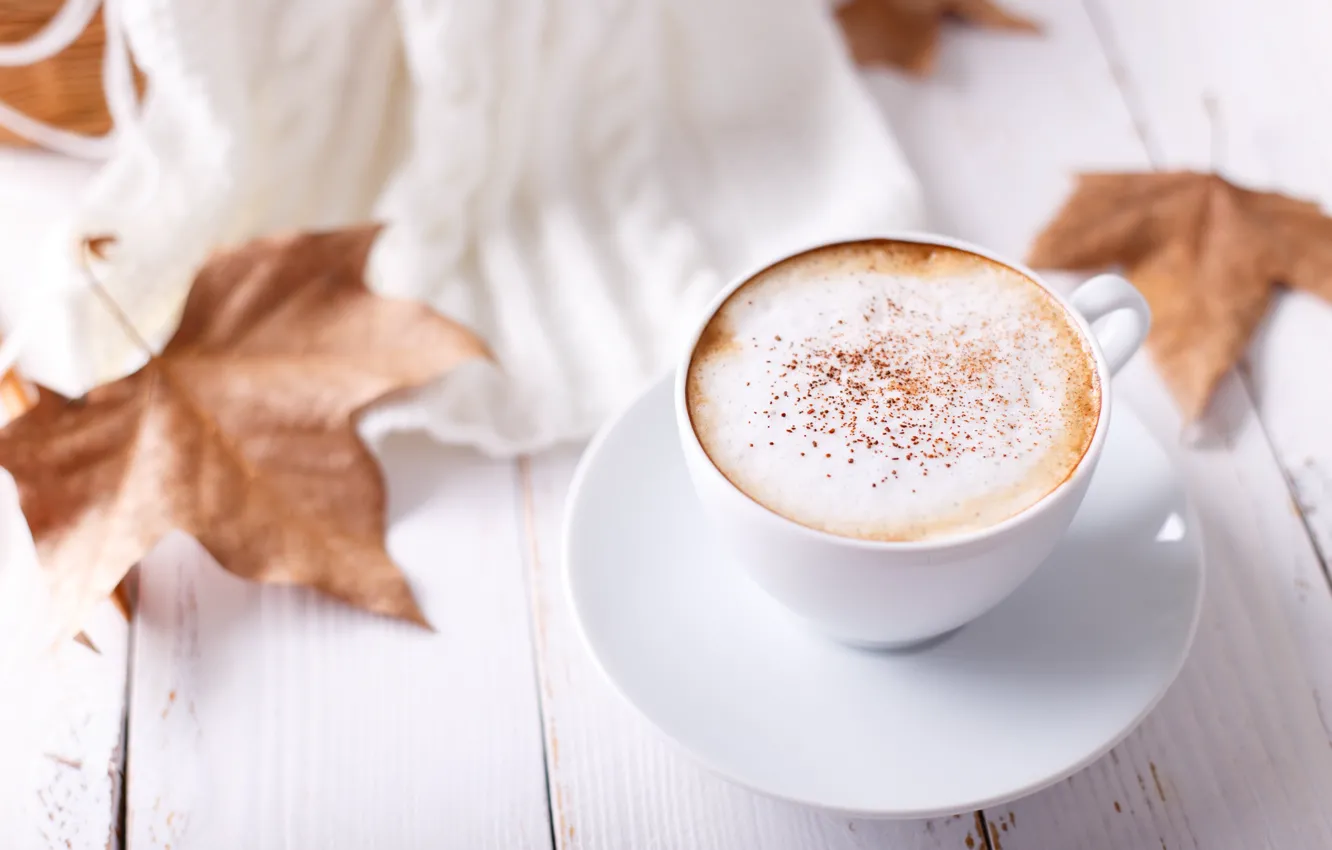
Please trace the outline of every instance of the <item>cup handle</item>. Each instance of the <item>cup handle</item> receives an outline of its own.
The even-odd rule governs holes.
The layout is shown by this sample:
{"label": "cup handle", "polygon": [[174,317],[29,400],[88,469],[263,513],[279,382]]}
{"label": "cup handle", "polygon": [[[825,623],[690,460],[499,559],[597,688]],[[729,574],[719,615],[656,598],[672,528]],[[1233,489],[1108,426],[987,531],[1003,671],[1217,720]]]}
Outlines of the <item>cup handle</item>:
{"label": "cup handle", "polygon": [[1111,374],[1117,373],[1140,347],[1147,336],[1151,322],[1151,311],[1144,297],[1125,278],[1112,274],[1103,274],[1089,280],[1077,288],[1070,297],[1071,304],[1091,324],[1103,318],[1108,318],[1101,329],[1093,331],[1105,356]]}

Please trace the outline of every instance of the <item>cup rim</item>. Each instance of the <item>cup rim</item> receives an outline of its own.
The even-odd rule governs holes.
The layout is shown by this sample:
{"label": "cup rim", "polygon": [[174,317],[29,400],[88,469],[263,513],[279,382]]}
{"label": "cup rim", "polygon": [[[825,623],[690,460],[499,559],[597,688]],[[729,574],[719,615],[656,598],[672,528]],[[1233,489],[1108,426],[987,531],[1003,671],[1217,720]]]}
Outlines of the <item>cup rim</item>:
{"label": "cup rim", "polygon": [[[1109,366],[1098,339],[1089,322],[1066,297],[1028,266],[967,241],[926,231],[880,231],[880,232],[822,240],[758,264],[730,281],[710,300],[689,340],[674,376],[673,395],[681,439],[703,456],[709,473],[726,489],[737,495],[769,522],[817,541],[862,550],[898,553],[934,552],[983,542],[1029,522],[1052,509],[1053,505],[1090,475],[1103,446],[1108,427],[1111,401]],[[1092,439],[1071,473],[1033,504],[993,525],[979,529],[921,540],[892,541],[844,536],[808,526],[773,511],[743,491],[721,472],[701,444],[688,409],[686,389],[689,367],[704,328],[733,293],[768,269],[807,253],[840,246],[883,241],[904,242],[948,248],[969,253],[1014,270],[1044,289],[1066,311],[1093,355],[1100,399],[1097,422]]]}

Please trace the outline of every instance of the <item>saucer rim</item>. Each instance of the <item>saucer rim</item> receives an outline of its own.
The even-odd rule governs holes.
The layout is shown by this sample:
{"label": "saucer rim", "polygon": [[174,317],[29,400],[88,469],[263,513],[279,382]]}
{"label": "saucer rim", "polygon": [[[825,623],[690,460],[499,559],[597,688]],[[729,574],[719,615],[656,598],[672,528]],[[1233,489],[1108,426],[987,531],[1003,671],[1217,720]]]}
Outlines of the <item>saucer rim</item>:
{"label": "saucer rim", "polygon": [[[600,427],[582,451],[569,484],[561,523],[560,572],[565,599],[570,607],[578,637],[605,682],[661,740],[666,741],[714,776],[773,800],[809,807],[838,816],[877,820],[906,820],[944,817],[1017,801],[1061,782],[1093,765],[1126,739],[1162,701],[1185,667],[1199,629],[1207,585],[1207,547],[1203,535],[1193,542],[1198,580],[1188,631],[1170,671],[1159,690],[1126,726],[1089,754],[1071,766],[1006,793],[957,804],[946,808],[858,809],[824,801],[794,796],[761,786],[737,776],[663,728],[624,689],[608,669],[587,632],[584,612],[580,607],[573,587],[571,542],[576,508],[588,475],[609,436],[631,411],[666,383],[672,382],[672,376],[664,376],[654,382],[624,405]],[[1183,479],[1177,464],[1130,405],[1117,404],[1120,415],[1132,416],[1162,453],[1177,482]],[[1195,505],[1182,485],[1186,527],[1201,528]]]}

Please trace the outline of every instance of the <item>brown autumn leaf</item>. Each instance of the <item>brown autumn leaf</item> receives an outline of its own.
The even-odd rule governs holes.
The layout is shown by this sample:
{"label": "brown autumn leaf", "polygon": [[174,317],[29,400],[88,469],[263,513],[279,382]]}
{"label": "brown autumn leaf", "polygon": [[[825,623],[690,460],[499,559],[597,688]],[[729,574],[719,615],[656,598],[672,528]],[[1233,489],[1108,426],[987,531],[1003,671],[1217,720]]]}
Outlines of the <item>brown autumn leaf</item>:
{"label": "brown autumn leaf", "polygon": [[1240,359],[1278,284],[1309,291],[1332,301],[1332,221],[1313,203],[1278,194],[1241,189],[1212,173],[1178,172],[1084,174],[1064,206],[1036,240],[1028,258],[1032,266],[1087,269],[1118,265],[1142,292],[1153,310],[1153,327],[1147,342],[1186,419],[1193,422],[1202,414],[1218,381]]}
{"label": "brown autumn leaf", "polygon": [[192,285],[177,332],[161,353],[136,372],[72,400],[41,387],[35,407],[0,431],[0,464],[14,476],[43,568],[52,574],[52,593],[66,638],[75,634],[90,608],[111,593],[131,566],[173,528],[190,533],[233,574],[258,581],[311,586],[364,609],[427,625],[404,578],[385,551],[385,494],[380,468],[354,431],[358,412],[386,394],[429,381],[466,359],[485,355],[484,346],[470,332],[419,304],[376,297],[363,286],[363,267],[378,228],[363,228],[256,241],[210,259]]}
{"label": "brown autumn leaf", "polygon": [[[9,369],[0,376],[0,427],[17,418],[33,406],[37,400],[37,390],[20,376],[15,369]],[[131,616],[128,594],[123,580],[113,592],[110,599],[125,619],[129,620]],[[72,638],[92,651],[101,654],[99,650],[85,633],[80,631]]]}
{"label": "brown autumn leaf", "polygon": [[1008,11],[990,0],[850,0],[837,10],[837,17],[853,57],[860,65],[883,64],[903,69],[917,75],[927,74],[933,68],[942,24],[948,18],[978,27],[1034,33],[1040,32],[1039,24],[1032,20]]}
{"label": "brown autumn leaf", "polygon": [[[37,402],[37,389],[22,378],[16,369],[9,369],[0,375],[0,427],[21,416]],[[123,580],[112,593],[111,600],[126,620],[130,619],[131,613],[125,584]],[[85,633],[80,631],[72,639],[91,650],[100,654],[99,650]]]}

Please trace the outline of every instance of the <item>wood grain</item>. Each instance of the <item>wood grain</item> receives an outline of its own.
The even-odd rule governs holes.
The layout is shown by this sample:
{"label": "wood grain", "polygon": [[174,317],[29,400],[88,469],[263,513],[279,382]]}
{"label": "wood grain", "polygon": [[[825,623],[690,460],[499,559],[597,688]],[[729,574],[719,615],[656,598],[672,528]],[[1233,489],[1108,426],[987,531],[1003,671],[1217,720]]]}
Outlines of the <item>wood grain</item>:
{"label": "wood grain", "polygon": [[15,763],[7,762],[3,768],[11,779],[17,774],[21,785],[14,800],[0,800],[0,844],[8,850],[37,850],[41,848],[65,848],[69,850],[102,850],[121,847],[119,824],[124,768],[124,702],[129,626],[110,600],[97,609],[85,629],[88,643],[67,642],[58,649],[26,693],[0,695],[0,723],[16,722],[9,716],[10,700],[22,700],[26,708],[40,712],[37,724],[27,727],[24,751]]}
{"label": "wood grain", "polygon": [[[1326,661],[1332,651],[1332,600],[1245,387],[1233,376],[1224,383],[1202,443],[1181,438],[1179,419],[1148,362],[1140,357],[1115,386],[1142,413],[1180,465],[1199,509],[1210,566],[1204,620],[1194,652],[1180,680],[1145,724],[1107,758],[1057,787],[987,814],[992,843],[1009,848],[1200,847],[1326,846],[1332,843],[1332,824],[1317,801],[1332,792],[1332,760],[1321,693],[1331,684]],[[962,34],[941,56],[937,78],[912,88],[884,76],[872,82],[935,206],[940,228],[1020,256],[1037,227],[1057,206],[1075,170],[1147,167],[1155,125],[1129,108],[1116,80],[1123,61],[1098,34],[1095,6],[1019,3],[1047,25],[1047,38],[1018,56],[1007,46]],[[1151,24],[1145,11],[1134,33]]]}
{"label": "wood grain", "polygon": [[[111,123],[103,92],[102,59],[105,43],[105,28],[100,10],[84,32],[65,50],[51,58],[33,65],[17,67],[0,67],[0,101],[31,117],[66,130],[92,135],[102,135],[110,129]],[[0,44],[14,43],[32,36],[52,18],[63,4],[63,0],[0,0]],[[30,142],[0,127],[0,144],[27,146]]]}
{"label": "wood grain", "polygon": [[130,718],[129,848],[151,848],[435,848],[548,848],[550,843],[540,727],[522,573],[514,465],[441,448],[418,438],[393,439],[383,454],[390,491],[389,551],[404,569],[437,633],[349,609],[300,588],[262,588],[222,572],[187,536],[171,538],[143,563]]}
{"label": "wood grain", "polygon": [[567,449],[527,462],[525,476],[532,547],[528,565],[545,732],[553,829],[557,847],[580,850],[660,847],[728,850],[752,847],[767,850],[879,848],[959,848],[984,846],[974,813],[926,821],[869,821],[832,816],[810,808],[765,798],[706,772],[656,733],[606,682],[578,636],[561,578],[562,524],[569,482],[577,457],[577,449]]}
{"label": "wood grain", "polygon": [[[14,699],[43,713],[42,733],[27,740],[19,763],[0,766],[9,779],[17,778],[16,800],[0,800],[0,846],[22,850],[53,847],[75,850],[102,850],[120,847],[119,823],[124,757],[123,739],[130,627],[113,603],[100,605],[84,629],[95,650],[74,641],[60,647],[46,671],[21,695],[0,694],[0,723],[8,722]],[[93,171],[87,163],[67,160],[36,151],[0,150],[0,289],[8,290],[7,305],[19,302],[15,292],[41,295],[41,264],[35,250],[68,212]],[[20,316],[0,314],[0,327],[10,332]]]}
{"label": "wood grain", "polygon": [[[1163,7],[1149,0],[1099,1],[1090,7],[1099,19],[1103,40],[1112,44],[1118,55],[1121,89],[1149,137],[1159,165],[1217,169],[1230,179],[1319,201],[1325,210],[1332,210],[1332,161],[1327,154],[1332,138],[1332,125],[1314,105],[1322,102],[1332,84],[1332,62],[1322,36],[1332,28],[1332,7],[1315,0],[1293,0],[1257,5],[1236,0],[1190,0]],[[1324,373],[1332,357],[1332,305],[1309,295],[1290,293],[1279,298],[1252,345],[1245,365],[1250,391],[1325,564],[1332,560],[1332,385]]]}
{"label": "wood grain", "polygon": [[[1249,356],[1245,374],[1226,379],[1201,440],[1183,439],[1169,399],[1146,360],[1137,360],[1116,385],[1170,449],[1199,504],[1210,568],[1203,626],[1182,678],[1143,726],[1106,758],[1069,780],[1010,806],[935,821],[891,824],[849,821],[762,798],[705,773],[651,730],[602,680],[577,638],[559,577],[560,526],[575,451],[563,450],[516,467],[419,447],[390,474],[423,483],[395,495],[395,551],[408,569],[441,633],[426,638],[339,608],[302,591],[253,588],[218,571],[178,539],[146,564],[130,721],[130,848],[444,846],[600,848],[675,847],[853,848],[1235,848],[1332,846],[1327,800],[1332,787],[1332,594],[1305,525],[1328,554],[1332,538],[1332,390],[1320,365],[1332,362],[1332,310],[1310,298],[1281,298]],[[883,72],[869,82],[925,186],[937,228],[1019,256],[1079,169],[1219,164],[1230,177],[1332,202],[1329,130],[1319,108],[1332,80],[1332,56],[1323,47],[1332,11],[1314,0],[1251,5],[1240,0],[1088,0],[1084,5],[1016,0],[1011,5],[1043,21],[1044,39],[1012,39],[954,29],[944,41],[935,77],[911,83]],[[64,689],[89,698],[69,700],[21,823],[0,823],[0,836],[23,836],[34,846],[100,847],[114,835],[115,729],[122,707],[125,638],[93,636],[102,657],[74,644]],[[28,162],[0,172],[1,234],[17,257],[0,271],[0,285],[23,285],[22,245],[34,239],[33,210],[52,208],[44,192],[14,193]]]}

